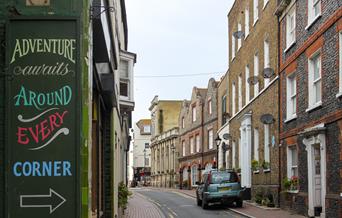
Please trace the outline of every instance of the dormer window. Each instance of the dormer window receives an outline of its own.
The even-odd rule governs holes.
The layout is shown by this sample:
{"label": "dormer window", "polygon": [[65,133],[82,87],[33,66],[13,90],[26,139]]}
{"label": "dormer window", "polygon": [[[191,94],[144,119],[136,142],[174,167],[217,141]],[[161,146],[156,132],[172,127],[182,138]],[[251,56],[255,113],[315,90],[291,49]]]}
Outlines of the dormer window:
{"label": "dormer window", "polygon": [[144,133],[151,133],[151,126],[149,125],[144,125],[143,129]]}

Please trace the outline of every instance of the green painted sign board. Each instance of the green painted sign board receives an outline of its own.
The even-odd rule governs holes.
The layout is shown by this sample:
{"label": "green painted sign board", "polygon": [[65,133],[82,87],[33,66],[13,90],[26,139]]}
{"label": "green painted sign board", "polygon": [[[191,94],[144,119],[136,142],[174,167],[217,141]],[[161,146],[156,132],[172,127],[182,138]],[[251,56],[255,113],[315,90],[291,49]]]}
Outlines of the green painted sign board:
{"label": "green painted sign board", "polygon": [[6,126],[7,130],[6,137],[6,185],[7,189],[6,210],[7,218],[75,218],[79,216],[79,140],[80,136],[79,129],[80,118],[79,109],[80,102],[79,89],[79,47],[78,21],[75,19],[29,18],[9,19],[7,26],[6,55],[7,72],[6,97],[7,101]]}

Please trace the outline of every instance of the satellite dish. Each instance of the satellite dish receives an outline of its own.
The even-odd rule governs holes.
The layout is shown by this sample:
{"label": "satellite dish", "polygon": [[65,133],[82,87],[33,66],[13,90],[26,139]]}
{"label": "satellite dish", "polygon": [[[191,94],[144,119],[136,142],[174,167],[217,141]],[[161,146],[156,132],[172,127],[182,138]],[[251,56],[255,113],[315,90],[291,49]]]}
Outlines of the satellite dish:
{"label": "satellite dish", "polygon": [[223,139],[228,140],[232,138],[230,134],[228,133],[224,133],[226,134],[223,134],[222,138],[223,136]]}
{"label": "satellite dish", "polygon": [[273,69],[271,68],[265,68],[263,72],[263,77],[266,78],[270,78],[275,75],[275,73]]}
{"label": "satellite dish", "polygon": [[245,35],[243,31],[237,31],[233,33],[233,36],[237,39],[242,39],[244,36]]}
{"label": "satellite dish", "polygon": [[268,114],[264,114],[260,117],[260,121],[264,124],[272,124],[276,121],[275,120],[273,116],[274,115]]}
{"label": "satellite dish", "polygon": [[247,79],[249,80],[247,80],[250,85],[256,85],[259,81],[258,77],[256,76],[252,76]]}

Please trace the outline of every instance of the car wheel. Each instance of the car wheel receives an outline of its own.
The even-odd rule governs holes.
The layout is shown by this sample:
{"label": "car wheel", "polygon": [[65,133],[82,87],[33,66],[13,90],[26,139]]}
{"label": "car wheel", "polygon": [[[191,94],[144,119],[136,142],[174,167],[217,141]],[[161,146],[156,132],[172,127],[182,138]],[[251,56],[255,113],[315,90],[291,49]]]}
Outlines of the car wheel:
{"label": "car wheel", "polygon": [[202,202],[199,198],[198,195],[196,199],[197,199],[197,206],[201,206]]}
{"label": "car wheel", "polygon": [[241,208],[243,205],[243,200],[242,199],[238,199],[237,201],[236,199],[236,207],[237,207]]}
{"label": "car wheel", "polygon": [[201,204],[202,202],[202,207],[203,209],[207,209],[208,208],[208,204],[205,199],[203,195],[202,197],[202,201]]}

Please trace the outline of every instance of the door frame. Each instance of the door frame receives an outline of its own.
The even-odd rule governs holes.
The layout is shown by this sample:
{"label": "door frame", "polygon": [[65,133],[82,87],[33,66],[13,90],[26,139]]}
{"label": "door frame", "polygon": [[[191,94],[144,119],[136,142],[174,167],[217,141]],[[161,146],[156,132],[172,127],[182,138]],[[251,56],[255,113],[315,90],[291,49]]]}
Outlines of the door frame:
{"label": "door frame", "polygon": [[314,170],[313,164],[314,166],[313,153],[313,146],[318,144],[320,145],[321,153],[321,160],[320,158],[321,166],[320,170],[321,176],[321,201],[322,211],[320,217],[324,218],[325,216],[325,207],[326,185],[326,137],[324,133],[317,133],[319,134],[308,136],[310,137],[304,138],[303,142],[306,147],[307,154],[308,174],[308,205],[309,203],[308,214],[310,216],[314,216],[315,214],[314,207],[314,199],[316,198],[315,187],[314,175],[313,168]]}

